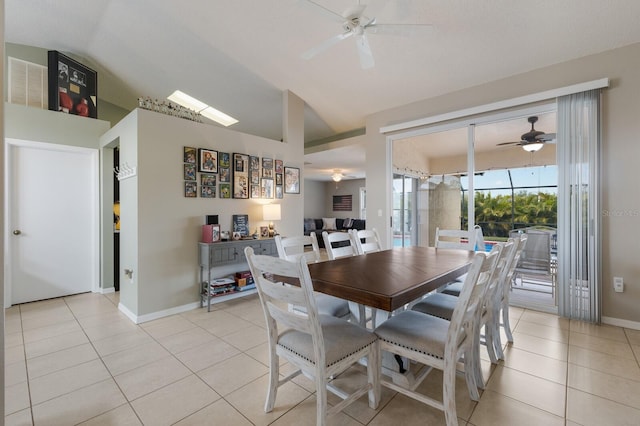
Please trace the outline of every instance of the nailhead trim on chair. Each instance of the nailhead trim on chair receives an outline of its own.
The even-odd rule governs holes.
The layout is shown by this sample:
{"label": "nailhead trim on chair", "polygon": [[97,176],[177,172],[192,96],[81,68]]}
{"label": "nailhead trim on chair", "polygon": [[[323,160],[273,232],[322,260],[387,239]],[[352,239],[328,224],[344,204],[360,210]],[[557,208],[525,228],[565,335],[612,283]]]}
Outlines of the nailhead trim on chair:
{"label": "nailhead trim on chair", "polygon": [[411,350],[415,352],[416,352],[429,356],[439,359],[444,359],[443,357],[426,352],[419,350],[415,348],[404,345],[402,345],[397,342],[389,340],[382,338],[378,338],[381,340],[385,342]]}
{"label": "nailhead trim on chair", "polygon": [[[326,366],[330,366],[336,364],[345,359],[367,347],[371,346],[375,341],[361,347],[354,351]],[[315,364],[315,361],[306,357],[290,348],[280,344],[278,344],[278,346],[284,349],[313,364]]]}

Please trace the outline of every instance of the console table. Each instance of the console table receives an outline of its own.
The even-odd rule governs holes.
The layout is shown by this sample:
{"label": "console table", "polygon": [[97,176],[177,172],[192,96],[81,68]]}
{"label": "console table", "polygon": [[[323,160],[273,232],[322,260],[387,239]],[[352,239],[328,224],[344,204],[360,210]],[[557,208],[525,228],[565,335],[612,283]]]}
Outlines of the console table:
{"label": "console table", "polygon": [[245,247],[252,247],[255,253],[277,257],[278,256],[274,238],[265,238],[261,239],[250,239],[211,243],[199,243],[199,270],[201,301],[202,308],[206,304],[209,312],[212,298],[215,299],[215,303],[255,293],[256,289],[243,291],[234,291],[215,296],[211,295],[212,280],[214,280],[212,269],[216,267],[239,264],[246,264],[246,258],[244,252]]}

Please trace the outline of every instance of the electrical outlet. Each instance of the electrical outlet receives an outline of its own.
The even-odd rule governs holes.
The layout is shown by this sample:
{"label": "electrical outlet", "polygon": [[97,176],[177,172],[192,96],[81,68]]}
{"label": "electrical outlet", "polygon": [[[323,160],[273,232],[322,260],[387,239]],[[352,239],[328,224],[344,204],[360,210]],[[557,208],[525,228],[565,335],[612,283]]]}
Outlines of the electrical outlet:
{"label": "electrical outlet", "polygon": [[623,278],[621,277],[614,277],[613,282],[614,291],[617,292],[623,292],[624,290],[624,285]]}

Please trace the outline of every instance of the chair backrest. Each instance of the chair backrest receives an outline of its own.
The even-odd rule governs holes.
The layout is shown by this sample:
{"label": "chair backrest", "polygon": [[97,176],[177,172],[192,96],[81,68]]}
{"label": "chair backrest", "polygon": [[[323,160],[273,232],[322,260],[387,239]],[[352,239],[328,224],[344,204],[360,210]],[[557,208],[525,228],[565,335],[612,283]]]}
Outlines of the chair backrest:
{"label": "chair backrest", "polygon": [[480,225],[476,225],[474,226],[475,238],[476,236],[475,247],[476,251],[487,251],[483,235],[483,233],[482,229]]}
{"label": "chair backrest", "polygon": [[516,246],[514,249],[514,254],[510,264],[508,266],[508,271],[506,276],[502,294],[501,299],[504,300],[509,300],[510,284],[514,275],[517,264],[518,265],[521,254],[527,243],[528,235],[524,233],[510,239],[513,239]]}
{"label": "chair backrest", "polygon": [[[270,338],[270,343],[274,344],[278,333],[278,327],[283,326],[279,329],[291,328],[312,335],[314,346],[323,345],[322,332],[319,321],[317,304],[313,292],[312,282],[305,259],[301,257],[295,262],[264,255],[255,255],[252,247],[245,247],[245,256],[256,285],[264,312]],[[288,304],[292,304],[305,307],[307,316],[303,316],[288,310]],[[299,287],[295,285],[284,285],[275,278],[299,283]],[[321,358],[315,361],[324,366],[324,351],[317,354]]]}
{"label": "chair backrest", "polygon": [[441,229],[437,226],[435,237],[435,247],[438,248],[452,249],[473,250],[474,248],[471,244],[471,240],[469,232],[465,230],[459,230]]}
{"label": "chair backrest", "polygon": [[[336,232],[328,233],[327,231],[323,231],[322,235],[329,260],[333,260],[344,257],[354,256],[358,254],[355,241],[351,232]],[[338,244],[335,247],[334,244]]]}
{"label": "chair backrest", "polygon": [[[320,261],[320,252],[319,247],[315,233],[313,233],[308,236],[281,237],[280,235],[276,235],[274,238],[279,257],[284,260],[295,261],[301,257],[305,258],[307,263],[312,263]],[[310,246],[312,250],[306,250]]]}
{"label": "chair backrest", "polygon": [[354,239],[356,243],[357,250],[359,255],[366,254],[372,252],[382,251],[382,248],[379,236],[377,230],[374,228],[370,230],[351,230]]}
{"label": "chair backrest", "polygon": [[508,277],[516,251],[518,247],[518,243],[514,239],[510,239],[505,243],[497,243],[492,250],[492,253],[496,246],[501,246],[501,250],[494,273],[487,287],[484,299],[485,310],[494,310],[501,305],[500,304],[503,292],[503,286],[507,284]]}
{"label": "chair backrest", "polygon": [[551,233],[544,231],[528,230],[526,234],[527,236],[527,242],[521,254],[517,267],[517,269],[525,270],[529,272],[550,273],[551,257]]}
{"label": "chair backrest", "polygon": [[479,311],[482,307],[483,297],[490,282],[493,276],[503,247],[498,245],[489,253],[479,252],[475,254],[471,267],[468,272],[450,322],[445,350],[445,357],[451,357],[448,359],[458,359],[457,349],[465,340],[473,338],[470,333],[474,333],[476,323],[479,318]]}

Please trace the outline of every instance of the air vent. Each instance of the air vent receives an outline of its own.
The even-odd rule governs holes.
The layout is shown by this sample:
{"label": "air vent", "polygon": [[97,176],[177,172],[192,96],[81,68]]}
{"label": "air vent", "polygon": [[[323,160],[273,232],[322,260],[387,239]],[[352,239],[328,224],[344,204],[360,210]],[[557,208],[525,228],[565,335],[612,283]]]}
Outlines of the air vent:
{"label": "air vent", "polygon": [[48,109],[48,94],[47,67],[8,56],[8,102],[10,103],[45,109]]}

